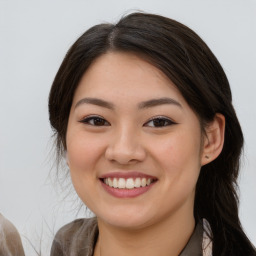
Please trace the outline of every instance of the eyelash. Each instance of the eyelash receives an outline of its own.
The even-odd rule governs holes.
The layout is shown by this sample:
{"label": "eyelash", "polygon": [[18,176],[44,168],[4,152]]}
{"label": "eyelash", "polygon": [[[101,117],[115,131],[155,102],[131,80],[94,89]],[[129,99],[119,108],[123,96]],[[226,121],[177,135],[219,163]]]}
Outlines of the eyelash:
{"label": "eyelash", "polygon": [[[85,118],[80,121],[82,123],[87,124],[92,126],[108,126],[110,125],[109,122],[106,121],[103,117],[99,116],[89,116]],[[96,121],[102,121],[106,123],[102,125],[96,125],[95,122]],[[89,122],[92,121],[93,121],[93,124]]]}
{"label": "eyelash", "polygon": [[[144,126],[146,126],[156,128],[160,128],[176,124],[178,124],[168,118],[162,116],[158,116],[153,118],[152,118],[143,125]],[[89,116],[79,121],[79,122],[93,126],[110,126],[110,123],[103,118],[104,117],[98,116]],[[95,121],[99,121],[102,123],[100,124],[96,125]],[[152,122],[154,125],[155,126],[151,125],[147,125]],[[89,123],[92,121],[93,121],[93,123]],[[156,123],[157,121],[158,123],[158,124]],[[162,123],[159,123],[160,122]],[[158,125],[160,126],[157,126]]]}
{"label": "eyelash", "polygon": [[[160,128],[176,124],[178,123],[176,123],[170,119],[163,116],[156,116],[158,117],[154,117],[150,119],[150,120],[145,123],[148,124],[151,122],[153,122],[154,124],[155,125],[157,124],[155,123],[154,122],[158,122],[159,125],[159,122],[165,122],[164,123],[166,125],[161,124],[163,125],[158,126],[152,126],[147,125],[149,127]],[[146,126],[146,125],[142,125],[145,126]]]}

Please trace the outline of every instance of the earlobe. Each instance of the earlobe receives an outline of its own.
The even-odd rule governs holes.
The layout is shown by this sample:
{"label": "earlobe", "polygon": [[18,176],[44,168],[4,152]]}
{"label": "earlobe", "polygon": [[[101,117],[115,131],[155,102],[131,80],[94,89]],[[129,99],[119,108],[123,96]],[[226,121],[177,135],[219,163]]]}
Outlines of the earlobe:
{"label": "earlobe", "polygon": [[207,125],[205,129],[205,135],[203,144],[203,148],[201,158],[201,164],[202,166],[207,164],[214,160],[218,157],[222,150],[224,144],[225,124],[225,118],[222,114],[218,113],[214,116],[214,120]]}

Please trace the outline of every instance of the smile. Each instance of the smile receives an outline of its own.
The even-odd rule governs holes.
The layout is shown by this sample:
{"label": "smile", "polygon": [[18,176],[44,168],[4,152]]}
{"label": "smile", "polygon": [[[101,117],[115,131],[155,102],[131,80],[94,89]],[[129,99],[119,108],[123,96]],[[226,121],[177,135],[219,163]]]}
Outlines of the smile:
{"label": "smile", "polygon": [[144,178],[138,177],[136,178],[104,178],[103,181],[106,185],[113,188],[124,189],[132,189],[149,186],[151,184],[156,180],[149,178],[142,177]]}
{"label": "smile", "polygon": [[151,176],[147,174],[144,174],[140,172],[128,171],[130,172],[113,172],[102,175],[99,179],[101,183],[104,190],[112,196],[119,198],[133,198],[141,195],[152,189],[158,181],[157,177]]}

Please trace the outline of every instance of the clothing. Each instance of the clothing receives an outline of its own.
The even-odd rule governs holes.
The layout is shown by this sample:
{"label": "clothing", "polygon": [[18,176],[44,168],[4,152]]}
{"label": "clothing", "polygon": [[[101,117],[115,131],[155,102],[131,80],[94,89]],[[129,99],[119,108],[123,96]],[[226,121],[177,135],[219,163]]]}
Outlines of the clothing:
{"label": "clothing", "polygon": [[[97,222],[96,218],[91,218],[89,219],[79,219],[72,222],[66,225],[59,230],[56,235],[53,242],[51,250],[51,256],[93,256],[94,249],[98,236],[98,229]],[[205,228],[209,228],[209,223],[204,219],[203,222],[199,222],[196,226],[194,231],[189,241],[179,256],[211,256],[211,242],[204,230]]]}
{"label": "clothing", "polygon": [[12,223],[5,218],[4,217],[4,216],[0,214],[0,256],[24,256],[24,249],[23,249],[19,233]]}

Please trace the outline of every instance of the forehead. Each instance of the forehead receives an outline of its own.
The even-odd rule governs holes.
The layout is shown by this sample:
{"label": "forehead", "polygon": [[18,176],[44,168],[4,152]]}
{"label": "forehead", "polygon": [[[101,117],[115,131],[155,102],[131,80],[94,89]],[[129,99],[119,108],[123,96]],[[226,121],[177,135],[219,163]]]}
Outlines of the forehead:
{"label": "forehead", "polygon": [[80,81],[74,96],[74,101],[75,101],[84,96],[96,97],[118,96],[119,94],[120,97],[124,95],[143,100],[143,98],[153,97],[162,97],[167,94],[172,94],[172,96],[181,101],[185,101],[177,88],[167,76],[160,70],[148,62],[132,53],[114,52],[109,52],[102,55],[95,60],[87,70]]}

